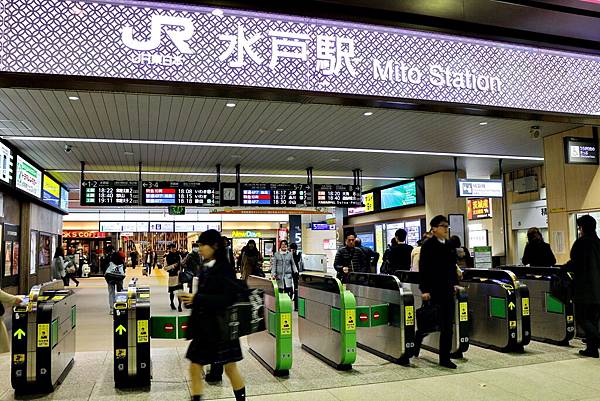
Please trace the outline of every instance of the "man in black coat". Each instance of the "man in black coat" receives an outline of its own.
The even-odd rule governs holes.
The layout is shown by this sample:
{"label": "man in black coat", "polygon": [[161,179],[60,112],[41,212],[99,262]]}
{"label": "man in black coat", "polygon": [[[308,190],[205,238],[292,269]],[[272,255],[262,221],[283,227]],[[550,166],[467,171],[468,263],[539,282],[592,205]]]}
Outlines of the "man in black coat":
{"label": "man in black coat", "polygon": [[[455,309],[454,297],[458,283],[457,262],[456,253],[448,239],[449,223],[445,216],[439,215],[431,220],[430,224],[433,237],[422,244],[419,263],[420,279],[420,286],[423,302],[429,302],[438,308],[440,328],[439,359],[439,364],[444,367],[456,370],[456,365],[450,360],[450,356],[453,332],[453,321]],[[418,356],[422,340],[428,333],[418,330],[416,334],[414,355]]]}
{"label": "man in black coat", "polygon": [[586,340],[586,349],[578,352],[583,356],[597,358],[599,357],[598,348],[600,344],[599,322],[600,316],[600,240],[596,233],[596,220],[589,215],[584,215],[577,220],[579,238],[574,242],[570,255],[571,259],[566,267],[574,272],[574,297],[576,317],[576,321],[584,329]]}
{"label": "man in black coat", "polygon": [[355,247],[356,234],[353,232],[347,232],[345,235],[345,246],[339,249],[334,260],[334,268],[337,272],[337,278],[343,282],[341,283],[346,283],[350,272],[369,272],[369,265],[366,256],[362,250]]}
{"label": "man in black coat", "polygon": [[407,232],[403,229],[398,229],[395,233],[396,245],[393,245],[389,250],[387,260],[391,268],[390,275],[397,270],[410,270],[411,266],[411,255],[413,250],[412,246],[405,243],[407,238]]}

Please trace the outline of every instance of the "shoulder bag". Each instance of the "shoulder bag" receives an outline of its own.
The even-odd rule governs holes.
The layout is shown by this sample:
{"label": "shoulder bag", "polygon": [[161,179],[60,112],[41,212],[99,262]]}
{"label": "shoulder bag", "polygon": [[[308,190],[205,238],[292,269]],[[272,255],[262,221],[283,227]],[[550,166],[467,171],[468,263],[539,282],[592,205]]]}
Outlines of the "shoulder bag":
{"label": "shoulder bag", "polygon": [[111,262],[110,262],[108,267],[104,276],[107,283],[112,283],[116,282],[121,281],[125,278],[125,273],[124,275],[122,265],[116,265],[115,263]]}
{"label": "shoulder bag", "polygon": [[265,330],[264,307],[264,291],[260,289],[249,289],[244,281],[239,281],[238,283],[234,283],[238,290],[236,295],[238,300],[232,305],[226,308],[225,313],[219,317],[218,322],[222,336],[221,339],[225,342],[235,340],[248,335]]}

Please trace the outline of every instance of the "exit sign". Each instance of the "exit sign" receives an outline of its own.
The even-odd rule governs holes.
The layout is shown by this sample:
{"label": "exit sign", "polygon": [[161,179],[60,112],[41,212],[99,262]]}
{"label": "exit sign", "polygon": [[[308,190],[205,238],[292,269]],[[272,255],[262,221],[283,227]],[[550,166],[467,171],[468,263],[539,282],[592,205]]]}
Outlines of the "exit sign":
{"label": "exit sign", "polygon": [[169,215],[185,215],[185,207],[179,206],[169,206]]}

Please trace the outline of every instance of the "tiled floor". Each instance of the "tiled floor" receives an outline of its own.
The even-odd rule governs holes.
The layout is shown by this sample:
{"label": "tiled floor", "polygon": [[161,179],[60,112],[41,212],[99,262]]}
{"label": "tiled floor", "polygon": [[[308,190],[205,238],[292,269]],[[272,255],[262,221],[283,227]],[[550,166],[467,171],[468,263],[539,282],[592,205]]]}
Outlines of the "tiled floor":
{"label": "tiled floor", "polygon": [[[408,367],[397,366],[361,350],[352,372],[338,372],[301,350],[300,344],[295,343],[293,368],[289,378],[274,378],[246,351],[246,357],[240,366],[246,381],[249,399],[264,400],[385,400],[600,400],[600,360],[581,359],[576,352],[582,345],[576,341],[572,347],[561,347],[533,342],[527,347],[525,354],[504,354],[472,346],[456,371],[449,371],[436,366],[437,356],[426,351]],[[46,400],[189,400],[189,388],[187,374],[188,363],[185,359],[186,342],[173,340],[152,340],[153,380],[150,392],[115,390],[112,378],[112,328],[108,309],[106,289],[102,279],[88,279],[78,289],[78,330],[76,363],[63,384],[53,394],[35,399]],[[152,315],[171,314],[166,287],[166,277],[141,278],[139,282],[152,285]],[[0,400],[14,400],[14,395],[10,387],[8,354],[0,355]],[[207,399],[226,399],[233,395],[226,379],[221,385],[207,387]]]}

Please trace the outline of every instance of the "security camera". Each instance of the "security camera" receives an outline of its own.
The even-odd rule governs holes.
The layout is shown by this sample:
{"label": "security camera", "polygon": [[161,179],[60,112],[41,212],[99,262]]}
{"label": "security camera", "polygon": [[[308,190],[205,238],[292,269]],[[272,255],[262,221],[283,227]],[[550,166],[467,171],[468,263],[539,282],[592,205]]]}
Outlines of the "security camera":
{"label": "security camera", "polygon": [[64,144],[64,150],[66,153],[70,153],[72,150],[72,145],[70,145],[66,144],[65,146]]}
{"label": "security camera", "polygon": [[539,126],[531,126],[529,130],[530,137],[534,140],[536,140],[540,138],[541,136],[541,127]]}

